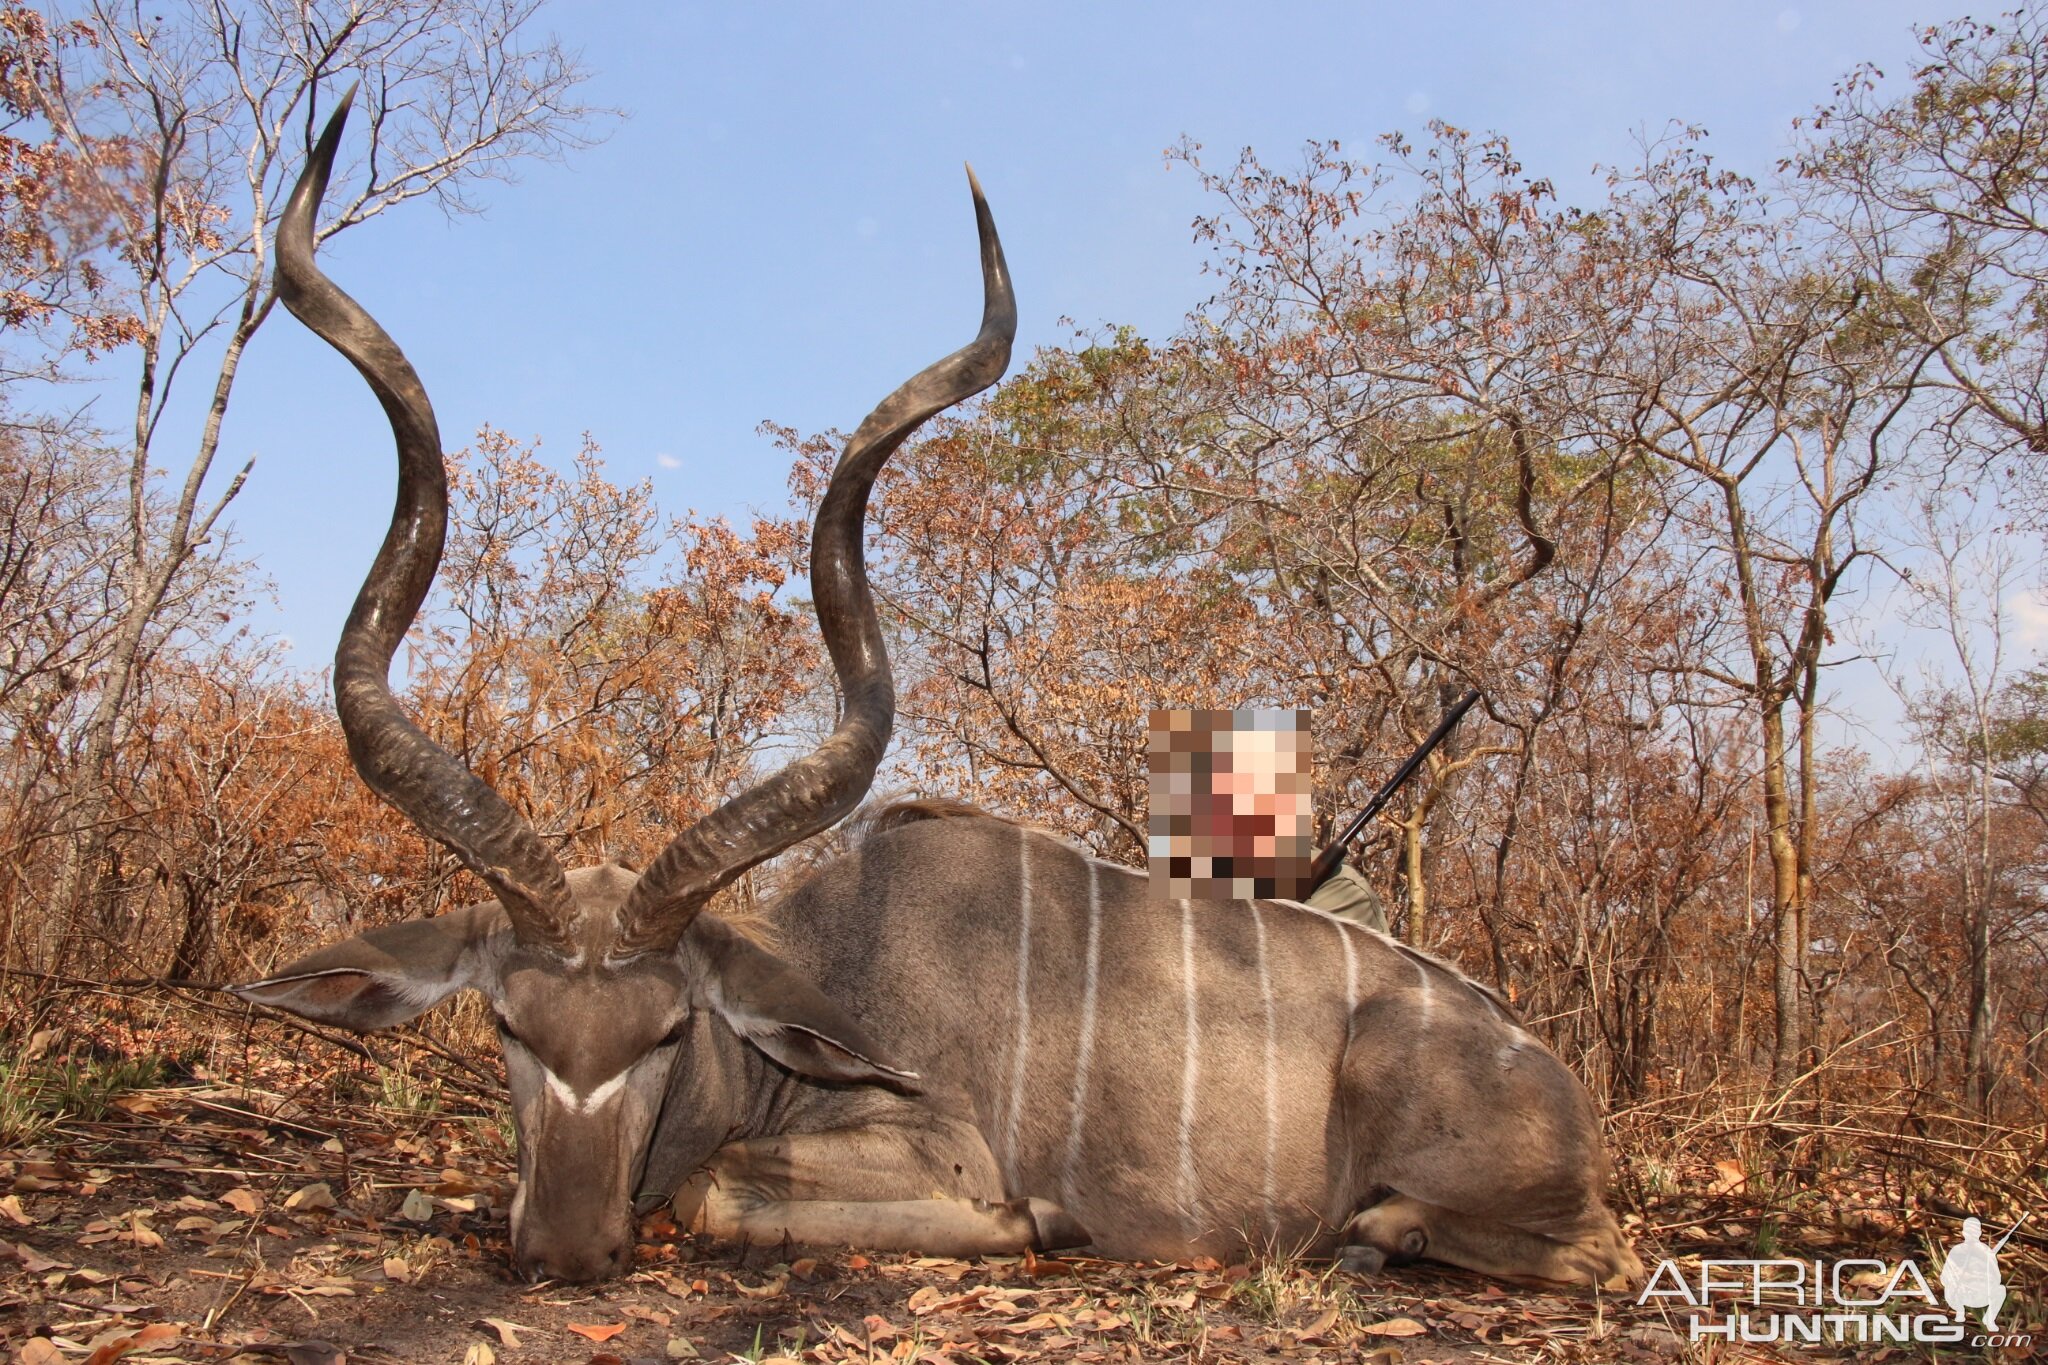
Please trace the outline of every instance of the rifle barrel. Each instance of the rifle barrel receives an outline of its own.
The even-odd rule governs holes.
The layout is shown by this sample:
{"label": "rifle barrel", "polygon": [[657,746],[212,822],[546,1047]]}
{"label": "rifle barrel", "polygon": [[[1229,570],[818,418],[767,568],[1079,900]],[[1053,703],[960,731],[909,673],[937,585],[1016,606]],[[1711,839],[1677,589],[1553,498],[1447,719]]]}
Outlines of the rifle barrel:
{"label": "rifle barrel", "polygon": [[1373,798],[1338,838],[1319,852],[1311,867],[1309,880],[1311,892],[1329,878],[1340,864],[1349,846],[1386,805],[1400,788],[1457,725],[1480,697],[1480,691],[1473,689],[1464,694],[1445,714],[1431,733],[1382,786]]}

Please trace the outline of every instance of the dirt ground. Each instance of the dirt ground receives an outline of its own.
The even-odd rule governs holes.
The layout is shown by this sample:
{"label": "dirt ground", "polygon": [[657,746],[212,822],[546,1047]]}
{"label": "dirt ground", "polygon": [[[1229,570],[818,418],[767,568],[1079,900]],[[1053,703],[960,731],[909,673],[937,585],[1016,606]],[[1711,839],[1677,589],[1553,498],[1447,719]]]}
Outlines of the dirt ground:
{"label": "dirt ground", "polygon": [[636,1273],[598,1288],[515,1282],[508,1270],[505,1215],[513,1180],[508,1135],[486,1113],[449,1118],[442,1094],[424,1098],[386,1082],[378,1103],[340,1108],[280,1068],[245,1086],[205,1076],[113,1096],[96,1119],[63,1118],[0,1156],[0,1355],[30,1365],[214,1361],[242,1357],[315,1365],[386,1361],[463,1363],[699,1361],[1316,1361],[1411,1365],[1427,1362],[1884,1359],[1879,1349],[1690,1348],[1665,1312],[1611,1296],[1546,1292],[1449,1270],[1416,1267],[1368,1280],[1283,1256],[1236,1266],[997,1258],[968,1262],[887,1254],[695,1245],[658,1217],[645,1223]]}

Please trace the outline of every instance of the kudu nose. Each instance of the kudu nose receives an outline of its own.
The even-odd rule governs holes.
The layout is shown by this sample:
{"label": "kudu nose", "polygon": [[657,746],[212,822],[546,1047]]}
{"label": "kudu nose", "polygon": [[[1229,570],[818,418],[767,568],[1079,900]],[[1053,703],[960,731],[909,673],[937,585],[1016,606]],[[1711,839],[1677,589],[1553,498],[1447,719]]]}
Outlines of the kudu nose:
{"label": "kudu nose", "polygon": [[516,1256],[519,1273],[529,1281],[552,1279],[575,1283],[599,1281],[621,1274],[630,1268],[633,1258],[633,1242],[629,1236],[623,1243],[608,1245],[597,1241],[571,1246],[547,1246],[521,1252]]}
{"label": "kudu nose", "polygon": [[563,1202],[542,1197],[523,1208],[516,1208],[512,1239],[516,1271],[529,1280],[554,1279],[575,1283],[603,1280],[631,1269],[636,1241],[634,1223],[623,1207],[613,1210],[602,1199]]}

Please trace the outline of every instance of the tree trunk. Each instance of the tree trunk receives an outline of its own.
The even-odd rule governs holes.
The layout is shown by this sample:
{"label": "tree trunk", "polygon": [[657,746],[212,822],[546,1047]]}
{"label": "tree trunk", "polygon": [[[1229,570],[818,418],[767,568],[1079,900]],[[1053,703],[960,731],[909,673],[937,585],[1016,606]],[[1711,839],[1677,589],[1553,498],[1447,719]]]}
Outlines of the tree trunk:
{"label": "tree trunk", "polygon": [[1427,886],[1424,831],[1426,822],[1426,813],[1419,808],[1410,821],[1401,826],[1401,852],[1407,916],[1404,941],[1415,947],[1426,948],[1429,910]]}
{"label": "tree trunk", "polygon": [[[1991,1107],[1991,1072],[1987,1051],[1991,1026],[1989,876],[1979,874],[1975,891],[1968,901],[1969,1006],[1965,1054],[1965,1094],[1979,1113],[1989,1118]],[[1989,849],[1984,854],[1988,866]],[[1989,816],[1986,809],[1979,816]]]}
{"label": "tree trunk", "polygon": [[209,879],[190,873],[181,873],[178,878],[183,902],[184,922],[180,940],[167,973],[173,979],[202,979],[212,958],[217,935],[217,926],[214,911],[213,885]]}
{"label": "tree trunk", "polygon": [[1767,823],[1767,844],[1772,874],[1771,892],[1774,921],[1773,999],[1775,1015],[1771,1073],[1772,1088],[1782,1091],[1791,1085],[1798,1072],[1802,1057],[1803,1012],[1800,987],[1805,973],[1805,909],[1801,895],[1802,881],[1798,848],[1794,835],[1788,776],[1783,701],[1765,700],[1762,704],[1764,799]]}

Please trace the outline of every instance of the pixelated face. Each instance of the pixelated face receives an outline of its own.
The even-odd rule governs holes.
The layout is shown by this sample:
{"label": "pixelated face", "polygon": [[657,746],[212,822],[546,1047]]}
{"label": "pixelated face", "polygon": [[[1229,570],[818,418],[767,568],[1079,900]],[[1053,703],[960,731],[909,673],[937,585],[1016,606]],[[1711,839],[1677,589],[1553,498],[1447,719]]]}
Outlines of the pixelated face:
{"label": "pixelated face", "polygon": [[1309,869],[1313,857],[1310,788],[1312,761],[1308,710],[1246,709],[1235,710],[1161,709],[1150,714],[1150,869],[1153,894],[1164,899],[1298,898],[1309,893]]}

